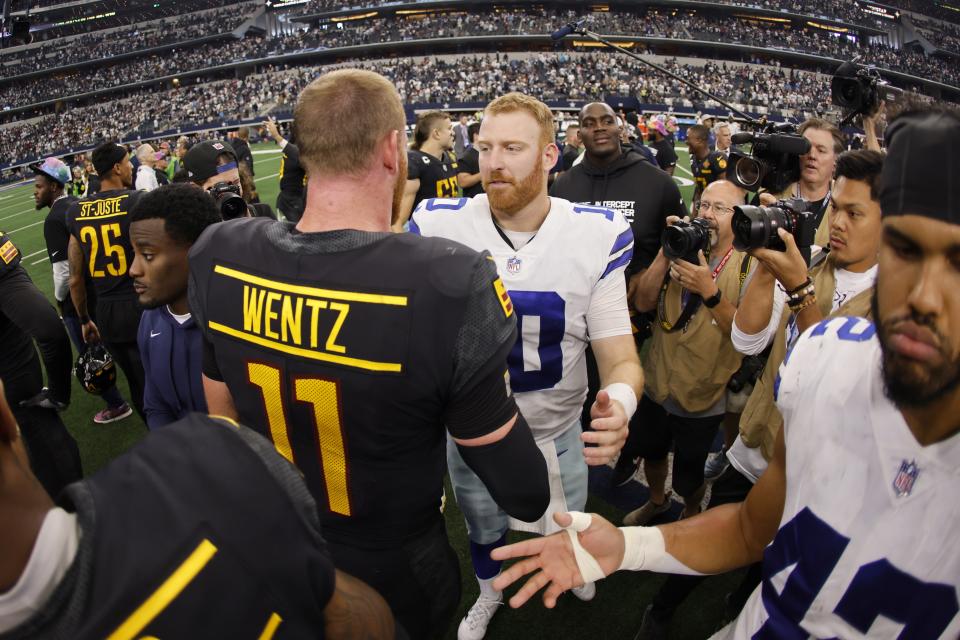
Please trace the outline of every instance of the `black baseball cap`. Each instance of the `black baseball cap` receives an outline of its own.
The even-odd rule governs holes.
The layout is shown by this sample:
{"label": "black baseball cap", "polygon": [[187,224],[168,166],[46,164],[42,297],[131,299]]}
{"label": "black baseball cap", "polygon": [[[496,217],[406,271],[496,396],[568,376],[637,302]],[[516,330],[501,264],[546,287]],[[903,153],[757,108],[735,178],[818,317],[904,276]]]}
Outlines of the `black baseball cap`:
{"label": "black baseball cap", "polygon": [[188,180],[196,182],[204,182],[209,178],[230,168],[235,168],[228,165],[218,167],[217,158],[223,154],[228,154],[233,157],[233,164],[237,163],[237,156],[232,146],[227,141],[203,141],[192,146],[184,156],[183,165],[187,172]]}

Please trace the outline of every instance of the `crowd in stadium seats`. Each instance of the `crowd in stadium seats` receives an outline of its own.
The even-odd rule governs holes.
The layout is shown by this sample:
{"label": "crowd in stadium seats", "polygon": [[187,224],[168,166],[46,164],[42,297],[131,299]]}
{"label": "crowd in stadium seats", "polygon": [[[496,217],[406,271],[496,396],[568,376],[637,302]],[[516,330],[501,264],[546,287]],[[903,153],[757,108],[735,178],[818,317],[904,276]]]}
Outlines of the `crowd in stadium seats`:
{"label": "crowd in stadium seats", "polygon": [[[0,107],[13,108],[93,90],[123,85],[135,80],[146,80],[247,59],[258,59],[305,49],[313,49],[458,35],[545,34],[559,22],[572,16],[569,12],[550,12],[536,17],[519,10],[493,14],[442,15],[407,21],[381,19],[356,23],[344,29],[314,29],[298,35],[275,38],[248,38],[228,44],[216,43],[160,55],[147,56],[132,62],[86,70],[63,78],[43,78],[0,89]],[[603,14],[595,16],[590,28],[606,33],[720,40],[763,47],[805,52],[847,60],[859,53],[866,60],[882,68],[894,69],[960,86],[960,68],[929,60],[922,54],[876,46],[861,47],[842,41],[816,29],[790,30],[733,18],[709,18],[696,15],[663,16],[652,12],[646,15],[626,14]]]}
{"label": "crowd in stadium seats", "polygon": [[[228,0],[178,0],[174,2],[156,2],[152,0],[100,0],[84,3],[68,3],[63,0],[46,0],[37,5],[44,6],[57,6],[57,9],[31,16],[31,20],[44,28],[32,32],[34,42],[55,40],[77,34],[88,34],[94,31],[138,24],[146,21],[168,17],[175,17],[198,11],[234,5]],[[35,12],[37,7],[32,7],[31,12]]]}
{"label": "crowd in stadium seats", "polygon": [[951,51],[960,53],[960,27],[952,24],[930,20],[924,20],[917,18],[913,18],[913,23],[918,29],[931,43],[940,48]]}
{"label": "crowd in stadium seats", "polygon": [[113,56],[218,34],[228,33],[237,27],[257,5],[253,2],[212,11],[193,13],[174,18],[168,18],[148,23],[139,23],[128,28],[108,32],[98,31],[90,34],[43,43],[40,47],[19,51],[0,57],[0,68],[5,79],[38,70],[38,62],[48,69],[93,60],[100,60]]}
{"label": "crowd in stadium seats", "polygon": [[[466,56],[452,60],[436,58],[409,58],[364,64],[394,80],[405,103],[485,102],[508,91],[524,89],[548,100],[579,100],[612,95],[637,95],[643,102],[680,105],[695,97],[692,91],[674,79],[662,77],[642,64],[605,54],[574,56],[562,54],[541,54],[528,60],[503,56]],[[4,160],[24,160],[78,147],[91,146],[98,140],[192,125],[216,123],[231,118],[254,118],[271,105],[291,105],[301,89],[321,71],[312,66],[272,72],[238,80],[186,85],[180,89],[100,103],[0,129],[0,146],[17,154]],[[747,65],[709,63],[701,67],[669,61],[666,66],[674,72],[735,103],[757,108],[796,109],[828,101],[829,91],[827,78],[811,73]]]}

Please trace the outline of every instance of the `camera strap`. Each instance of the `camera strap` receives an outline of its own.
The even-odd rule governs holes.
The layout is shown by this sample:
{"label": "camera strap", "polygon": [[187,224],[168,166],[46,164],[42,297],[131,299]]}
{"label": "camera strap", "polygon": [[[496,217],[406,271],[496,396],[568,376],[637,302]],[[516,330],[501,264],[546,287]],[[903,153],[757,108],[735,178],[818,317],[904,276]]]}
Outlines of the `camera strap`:
{"label": "camera strap", "polygon": [[[671,278],[668,269],[659,293],[657,307],[659,321],[662,329],[668,334],[684,328],[696,313],[702,303],[702,298],[698,295],[692,294],[684,305],[679,317],[672,323],[666,319],[666,294]],[[733,254],[735,248],[731,247],[712,272],[714,282]]]}

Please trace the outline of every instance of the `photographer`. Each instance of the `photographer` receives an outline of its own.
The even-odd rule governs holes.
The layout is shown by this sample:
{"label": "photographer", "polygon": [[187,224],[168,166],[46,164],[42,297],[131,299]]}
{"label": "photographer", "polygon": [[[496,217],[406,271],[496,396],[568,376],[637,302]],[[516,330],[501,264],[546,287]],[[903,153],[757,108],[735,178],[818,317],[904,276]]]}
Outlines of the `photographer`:
{"label": "photographer", "polygon": [[685,503],[682,518],[698,514],[705,489],[703,471],[708,451],[724,415],[727,381],[740,365],[741,357],[734,349],[729,337],[731,325],[753,262],[746,254],[733,249],[732,208],[743,201],[744,191],[724,179],[707,185],[701,201],[694,204],[700,218],[689,224],[674,224],[664,234],[664,245],[651,266],[641,277],[632,302],[640,312],[656,308],[660,319],[653,324],[652,344],[645,365],[647,379],[644,396],[631,426],[630,435],[620,457],[628,463],[636,456],[642,457],[650,492],[650,501],[627,515],[624,522],[629,525],[644,525],[670,508],[669,494],[665,492],[668,452],[674,448],[672,484]]}
{"label": "photographer", "polygon": [[768,207],[781,198],[799,197],[811,202],[811,210],[815,213],[818,226],[815,244],[820,247],[826,247],[829,242],[829,226],[826,221],[828,217],[831,188],[837,157],[846,148],[843,133],[834,125],[826,120],[811,118],[802,123],[798,128],[797,132],[810,142],[810,151],[800,157],[801,176],[798,181],[779,194],[760,193],[757,200]]}
{"label": "photographer", "polygon": [[735,348],[746,355],[761,353],[772,342],[768,359],[741,417],[740,436],[726,454],[732,465],[753,482],[763,473],[772,454],[776,437],[783,424],[783,419],[775,404],[774,389],[776,374],[788,348],[801,332],[824,318],[842,315],[869,316],[881,234],[879,183],[884,157],[876,151],[862,150],[842,153],[836,161],[836,178],[831,194],[827,227],[830,252],[826,259],[809,273],[792,236],[780,231],[787,251],[759,249],[750,252],[761,262],[735,317],[732,337]]}
{"label": "photographer", "polygon": [[188,180],[212,194],[217,203],[223,220],[244,217],[275,217],[268,204],[249,205],[243,199],[243,192],[237,156],[232,146],[224,141],[203,141],[192,146],[183,157],[183,164]]}

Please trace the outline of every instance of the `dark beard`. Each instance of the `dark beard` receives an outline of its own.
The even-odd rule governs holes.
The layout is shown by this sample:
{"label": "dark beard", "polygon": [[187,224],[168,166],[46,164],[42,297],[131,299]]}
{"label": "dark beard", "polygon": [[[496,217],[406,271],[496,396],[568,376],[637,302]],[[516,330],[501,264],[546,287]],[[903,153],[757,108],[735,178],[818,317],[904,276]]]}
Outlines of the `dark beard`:
{"label": "dark beard", "polygon": [[[887,339],[888,326],[880,322],[877,293],[880,288],[879,278],[871,299],[871,312],[877,327],[877,336],[882,350],[882,372],[886,396],[898,407],[917,408],[927,406],[955,391],[960,385],[960,362],[941,349],[943,363],[932,369],[922,369],[925,373],[917,373],[919,365],[902,357],[891,348]],[[947,343],[926,316],[913,315],[910,320],[933,331],[940,338],[940,345]]]}

